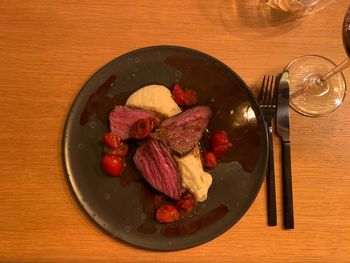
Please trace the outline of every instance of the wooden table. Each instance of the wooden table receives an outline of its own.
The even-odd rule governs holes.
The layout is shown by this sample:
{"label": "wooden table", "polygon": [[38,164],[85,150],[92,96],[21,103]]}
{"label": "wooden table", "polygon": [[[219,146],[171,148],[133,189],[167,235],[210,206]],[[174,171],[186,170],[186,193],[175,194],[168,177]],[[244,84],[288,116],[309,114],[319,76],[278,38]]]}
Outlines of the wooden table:
{"label": "wooden table", "polygon": [[[264,74],[276,74],[293,58],[307,54],[321,54],[339,63],[345,56],[340,32],[343,16],[348,4],[348,0],[339,0],[304,20],[291,23],[266,26],[256,11],[250,6],[258,1],[221,0],[201,1],[190,0],[182,1],[74,1],[3,1],[0,6],[0,84],[1,94],[0,114],[1,162],[0,201],[0,262],[215,262],[309,262],[350,262],[350,163],[348,159],[350,152],[350,105],[347,100],[336,112],[321,118],[306,118],[292,111],[292,125],[291,134],[296,228],[289,232],[282,228],[282,207],[280,189],[281,176],[279,139],[275,137],[278,209],[278,227],[267,227],[266,212],[266,193],[264,185],[253,205],[242,219],[231,229],[216,239],[197,247],[182,251],[163,253],[141,250],[111,239],[95,227],[80,210],[72,196],[67,185],[61,159],[61,137],[66,116],[72,101],[88,78],[103,65],[115,57],[134,49],[146,46],[164,44],[186,46],[211,54],[233,68],[256,92]],[[346,70],[346,80],[350,83],[349,70]]]}

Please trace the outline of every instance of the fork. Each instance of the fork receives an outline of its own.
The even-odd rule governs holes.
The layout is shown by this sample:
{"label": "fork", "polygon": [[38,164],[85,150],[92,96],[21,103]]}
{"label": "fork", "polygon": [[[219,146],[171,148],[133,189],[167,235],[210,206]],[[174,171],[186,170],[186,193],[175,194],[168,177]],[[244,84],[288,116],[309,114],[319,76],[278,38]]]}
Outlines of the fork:
{"label": "fork", "polygon": [[272,121],[276,114],[277,94],[277,89],[276,85],[278,84],[277,77],[273,76],[264,76],[258,99],[259,105],[264,117],[266,124],[268,132],[269,147],[268,160],[268,164],[266,177],[267,193],[268,221],[268,226],[277,226],[276,205],[275,180],[274,161],[273,146],[272,125]]}

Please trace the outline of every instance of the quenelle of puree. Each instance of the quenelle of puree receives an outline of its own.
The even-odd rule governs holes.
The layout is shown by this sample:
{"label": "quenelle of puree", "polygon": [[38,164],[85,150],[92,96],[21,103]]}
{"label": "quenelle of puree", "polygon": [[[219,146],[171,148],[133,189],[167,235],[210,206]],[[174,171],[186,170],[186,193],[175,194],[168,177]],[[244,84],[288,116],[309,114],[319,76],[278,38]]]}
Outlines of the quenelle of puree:
{"label": "quenelle of puree", "polygon": [[[198,147],[195,147],[191,152],[181,157],[176,157],[174,158],[178,165],[182,183],[182,187],[191,192],[195,197],[197,202],[202,202],[206,200],[208,191],[212,183],[212,178],[210,174],[204,171],[200,157],[200,151]],[[160,85],[151,85],[140,88],[132,94],[131,94],[126,103],[127,105],[154,111],[166,117],[171,117],[181,112],[181,109],[173,99],[170,91],[167,87]]]}
{"label": "quenelle of puree", "polygon": [[169,89],[164,86],[160,85],[148,85],[150,86],[145,86],[131,94],[126,103],[126,105],[133,106],[140,108],[157,112],[166,117],[170,117],[177,114],[181,112],[180,108],[172,98],[172,95]]}
{"label": "quenelle of puree", "polygon": [[202,202],[206,200],[208,191],[212,183],[212,176],[208,173],[203,170],[202,162],[200,158],[200,151],[198,147],[195,147],[191,152],[181,157],[175,157],[176,162],[177,160],[179,170],[181,175],[182,187],[186,189],[192,193],[195,197],[197,202]]}

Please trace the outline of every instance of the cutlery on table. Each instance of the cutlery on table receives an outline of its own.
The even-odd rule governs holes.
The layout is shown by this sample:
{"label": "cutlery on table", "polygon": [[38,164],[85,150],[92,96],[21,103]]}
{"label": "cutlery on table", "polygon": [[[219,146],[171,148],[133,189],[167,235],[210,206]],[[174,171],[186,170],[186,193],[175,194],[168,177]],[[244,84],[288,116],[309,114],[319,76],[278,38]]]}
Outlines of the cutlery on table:
{"label": "cutlery on table", "polygon": [[266,177],[267,193],[268,220],[268,226],[277,226],[276,205],[275,182],[274,160],[273,147],[272,121],[276,114],[277,92],[276,84],[278,84],[277,78],[274,76],[264,76],[258,99],[259,106],[262,111],[267,126],[268,134],[269,147],[268,160],[268,164]]}
{"label": "cutlery on table", "polygon": [[284,227],[287,229],[294,229],[293,201],[292,186],[291,154],[290,137],[290,109],[289,86],[288,71],[283,72],[279,82],[277,101],[276,120],[276,128],[277,134],[281,137],[282,143],[282,183],[283,205],[283,209]]}

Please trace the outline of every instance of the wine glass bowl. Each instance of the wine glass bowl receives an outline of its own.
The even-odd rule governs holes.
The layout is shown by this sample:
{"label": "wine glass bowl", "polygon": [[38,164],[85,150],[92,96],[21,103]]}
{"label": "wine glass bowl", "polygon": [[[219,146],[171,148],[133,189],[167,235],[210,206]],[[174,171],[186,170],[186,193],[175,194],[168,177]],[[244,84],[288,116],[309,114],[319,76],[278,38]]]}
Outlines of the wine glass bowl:
{"label": "wine glass bowl", "polygon": [[346,82],[344,76],[341,72],[323,82],[319,83],[320,78],[325,74],[334,68],[336,64],[330,60],[324,57],[315,55],[308,55],[296,59],[289,63],[286,69],[289,73],[291,107],[298,112],[304,115],[317,117],[326,115],[332,112],[340,106],[344,99],[346,88]]}
{"label": "wine glass bowl", "polygon": [[350,66],[350,7],[349,5],[343,21],[342,35],[344,47],[348,56],[343,62],[337,65],[327,58],[316,55],[311,55],[300,57],[294,60],[287,65],[286,69],[289,73],[290,91],[290,99],[291,107],[298,112],[307,116],[311,116],[315,117],[327,115],[335,110],[341,105],[344,100],[346,92],[346,82],[342,71],[346,68]]}
{"label": "wine glass bowl", "polygon": [[288,22],[293,21],[302,17],[314,11],[314,10],[318,10],[327,5],[334,0],[260,0],[261,9],[265,17],[272,22]]}

